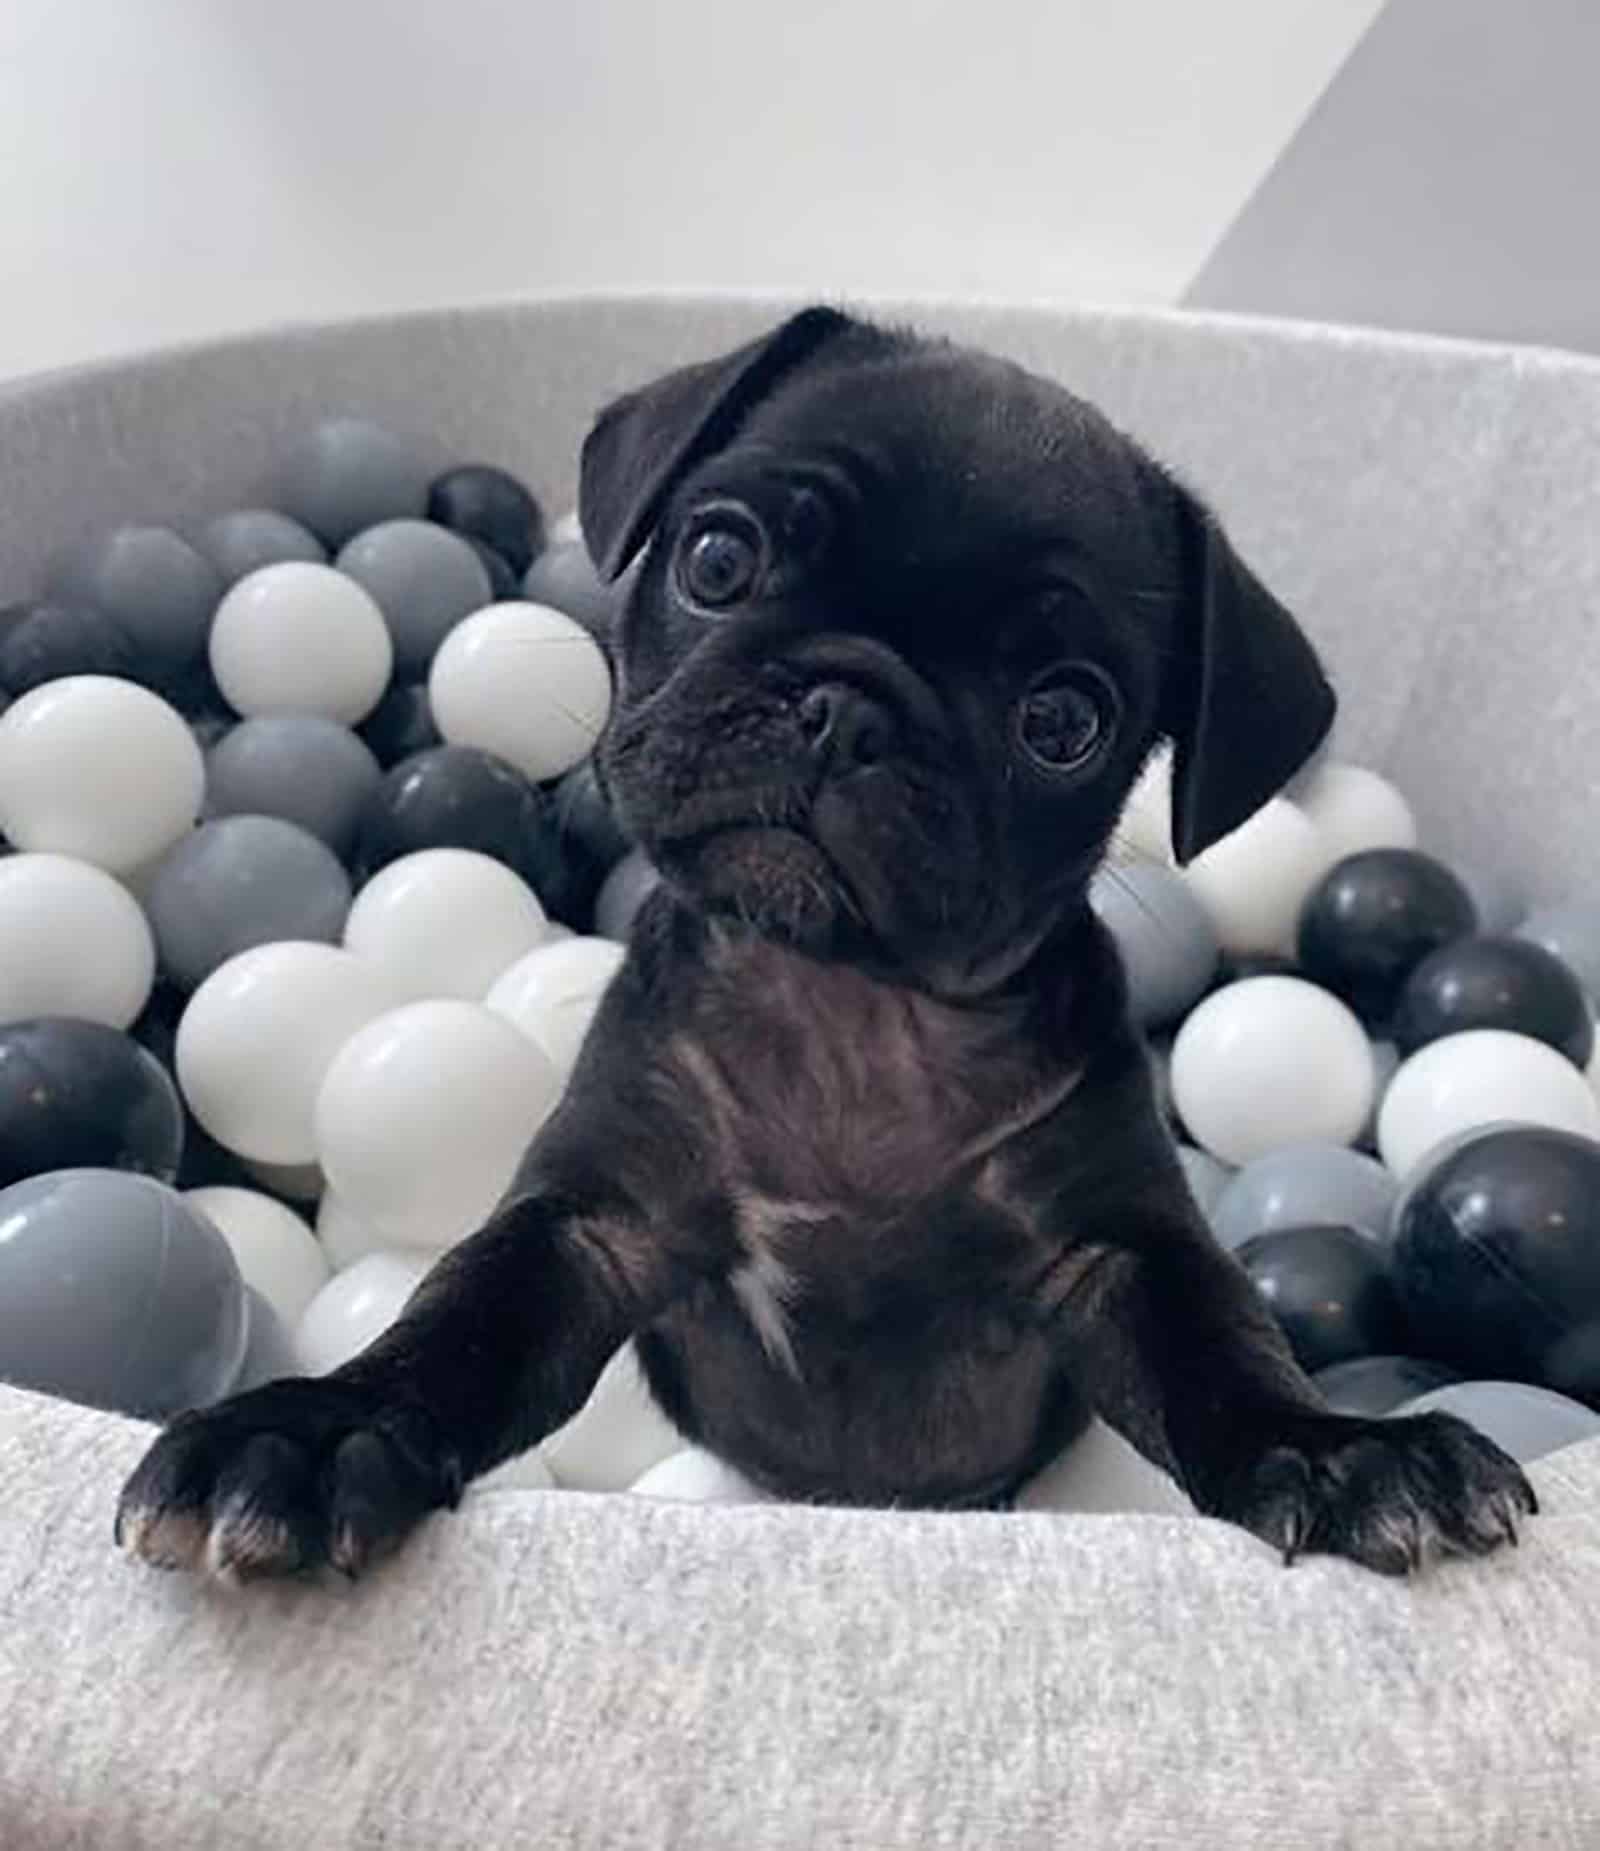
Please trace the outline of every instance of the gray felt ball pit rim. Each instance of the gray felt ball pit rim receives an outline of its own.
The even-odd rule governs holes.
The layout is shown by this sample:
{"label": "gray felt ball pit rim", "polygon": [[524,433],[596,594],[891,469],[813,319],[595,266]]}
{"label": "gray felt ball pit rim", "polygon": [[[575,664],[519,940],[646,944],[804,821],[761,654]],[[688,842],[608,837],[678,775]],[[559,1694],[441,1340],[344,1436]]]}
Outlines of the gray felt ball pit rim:
{"label": "gray felt ball pit rim", "polygon": [[[153,1846],[350,1844],[946,1848],[1402,1845],[1421,1851],[1591,1850],[1600,1839],[1600,1743],[1592,1724],[1600,1635],[1600,1447],[1576,1446],[1533,1468],[1547,1509],[1518,1552],[1401,1588],[1319,1561],[1286,1573],[1251,1539],[1193,1519],[851,1513],[770,1506],[698,1511],[617,1498],[499,1497],[429,1526],[385,1574],[346,1600],[287,1590],[242,1607],[131,1579],[107,1541],[110,1500],[149,1436],[138,1424],[0,1390],[0,1673],[24,1695],[0,1736],[0,1843]],[[1584,643],[1600,591],[1600,364],[1554,354],[1213,317],[895,304],[887,312],[949,329],[1066,376],[1191,476],[1328,651],[1348,702],[1342,745],[1418,793],[1425,830],[1448,849],[1491,838],[1536,901],[1561,891],[1571,840],[1593,810],[1585,753],[1600,761],[1600,696]],[[0,555],[25,586],[50,553],[107,521],[193,519],[261,501],[260,482],[287,434],[334,407],[435,432],[441,464],[475,452],[526,471],[554,513],[568,506],[581,424],[608,393],[756,331],[785,301],[574,299],[239,339],[20,383],[0,395]],[[1507,764],[1506,712],[1529,720]]]}

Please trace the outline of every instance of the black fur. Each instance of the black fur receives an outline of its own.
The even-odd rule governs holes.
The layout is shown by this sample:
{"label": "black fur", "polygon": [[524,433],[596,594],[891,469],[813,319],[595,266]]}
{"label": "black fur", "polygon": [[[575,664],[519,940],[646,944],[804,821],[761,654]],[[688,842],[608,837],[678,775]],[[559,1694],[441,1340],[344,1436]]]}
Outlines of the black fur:
{"label": "black fur", "polygon": [[[1175,742],[1174,832],[1185,859],[1233,827],[1276,791],[1324,737],[1334,701],[1307,641],[1194,499],[1086,403],[1001,361],[814,309],[726,359],[674,374],[606,410],[584,448],[581,509],[591,551],[611,578],[643,554],[613,646],[618,695],[597,766],[621,817],[664,870],[568,1087],[492,1225],[445,1256],[393,1330],[328,1379],[277,1383],[173,1423],[124,1490],[118,1535],[146,1560],[246,1577],[328,1561],[352,1574],[469,1479],[553,1430],[582,1405],[609,1355],[633,1335],[656,1396],[680,1428],[780,1495],[850,1504],[1002,1503],[1096,1411],[1178,1480],[1200,1509],[1243,1523],[1291,1557],[1315,1549],[1401,1573],[1434,1552],[1492,1549],[1535,1500],[1515,1464],[1449,1416],[1383,1422],[1332,1415],[1301,1373],[1240,1269],[1212,1241],[1186,1191],[1125,1006],[1119,961],[1084,897],[1132,783],[1159,738]],[[1060,722],[1054,766],[1027,753]],[[1061,663],[1079,702],[1049,691]]]}

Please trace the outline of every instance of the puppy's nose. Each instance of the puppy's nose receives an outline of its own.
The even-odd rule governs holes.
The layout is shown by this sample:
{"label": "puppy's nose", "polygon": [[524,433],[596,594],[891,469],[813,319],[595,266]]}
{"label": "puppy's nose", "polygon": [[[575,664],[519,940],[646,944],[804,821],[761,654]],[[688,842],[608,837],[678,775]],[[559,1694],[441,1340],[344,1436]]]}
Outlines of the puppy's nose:
{"label": "puppy's nose", "polygon": [[799,704],[798,719],[813,754],[832,763],[863,766],[880,760],[890,744],[893,727],[889,716],[879,704],[849,684],[830,680],[813,687]]}

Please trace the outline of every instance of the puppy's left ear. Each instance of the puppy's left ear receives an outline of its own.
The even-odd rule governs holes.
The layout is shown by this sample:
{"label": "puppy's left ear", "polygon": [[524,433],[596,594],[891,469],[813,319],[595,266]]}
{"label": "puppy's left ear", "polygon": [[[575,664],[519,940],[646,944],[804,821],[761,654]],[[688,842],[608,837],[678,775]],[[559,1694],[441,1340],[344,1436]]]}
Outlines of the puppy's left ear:
{"label": "puppy's left ear", "polygon": [[1296,622],[1239,557],[1212,515],[1186,490],[1174,483],[1181,542],[1180,616],[1175,650],[1164,693],[1162,729],[1173,739],[1172,840],[1181,865],[1237,827],[1281,789],[1324,740],[1335,715],[1336,698],[1310,642]]}
{"label": "puppy's left ear", "polygon": [[685,367],[615,401],[602,411],[582,446],[579,515],[586,543],[602,579],[614,582],[645,543],[675,482],[697,461],[730,441],[742,416],[784,376],[843,330],[862,325],[836,310],[814,306],[795,315],[768,334],[716,360]]}

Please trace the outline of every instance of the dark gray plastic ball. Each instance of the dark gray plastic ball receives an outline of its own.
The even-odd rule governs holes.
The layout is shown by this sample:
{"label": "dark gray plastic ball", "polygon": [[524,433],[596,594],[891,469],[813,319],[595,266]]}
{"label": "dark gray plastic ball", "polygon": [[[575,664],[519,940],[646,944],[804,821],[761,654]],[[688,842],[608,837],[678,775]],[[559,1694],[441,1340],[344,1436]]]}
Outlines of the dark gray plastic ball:
{"label": "dark gray plastic ball", "polygon": [[345,417],[320,422],[284,462],[276,499],[284,510],[307,527],[332,549],[341,546],[356,533],[385,520],[422,517],[434,471],[410,443],[392,431],[364,419]]}
{"label": "dark gray plastic ball", "polygon": [[169,669],[191,662],[204,648],[213,614],[223,594],[224,584],[215,566],[176,532],[161,526],[126,525],[102,535],[68,562],[58,580],[65,595],[85,601],[111,619],[127,637],[143,663],[154,669]]}
{"label": "dark gray plastic ball", "polygon": [[562,611],[596,635],[608,631],[621,607],[625,593],[626,578],[609,587],[600,578],[582,540],[553,543],[534,560],[523,580],[523,595],[528,600]]}
{"label": "dark gray plastic ball", "polygon": [[217,1230],[172,1189],[150,1178],[111,1170],[74,1169],[29,1178],[0,1193],[0,1380],[92,1406],[157,1420],[211,1402],[227,1391],[238,1375],[247,1339],[244,1287],[232,1253]]}
{"label": "dark gray plastic ball", "polygon": [[180,989],[192,990],[229,958],[256,946],[286,939],[337,943],[353,898],[349,877],[331,850],[307,830],[274,817],[242,814],[205,823],[179,842],[160,862],[147,889],[146,906],[164,975]]}
{"label": "dark gray plastic ball", "polygon": [[328,554],[319,540],[301,523],[274,509],[243,509],[221,515],[207,525],[199,537],[198,546],[229,586],[264,566],[285,562],[326,563]]}
{"label": "dark gray plastic ball", "polygon": [[207,809],[209,816],[266,815],[293,823],[321,840],[343,861],[354,847],[361,812],[383,776],[375,754],[352,730],[326,717],[306,714],[276,714],[247,719],[231,729],[210,751],[207,761]]}
{"label": "dark gray plastic ball", "polygon": [[440,643],[461,619],[493,601],[489,572],[465,539],[441,526],[422,520],[401,519],[381,523],[355,535],[340,551],[334,564],[370,592],[383,614],[395,649],[395,672],[402,680],[424,675]]}

